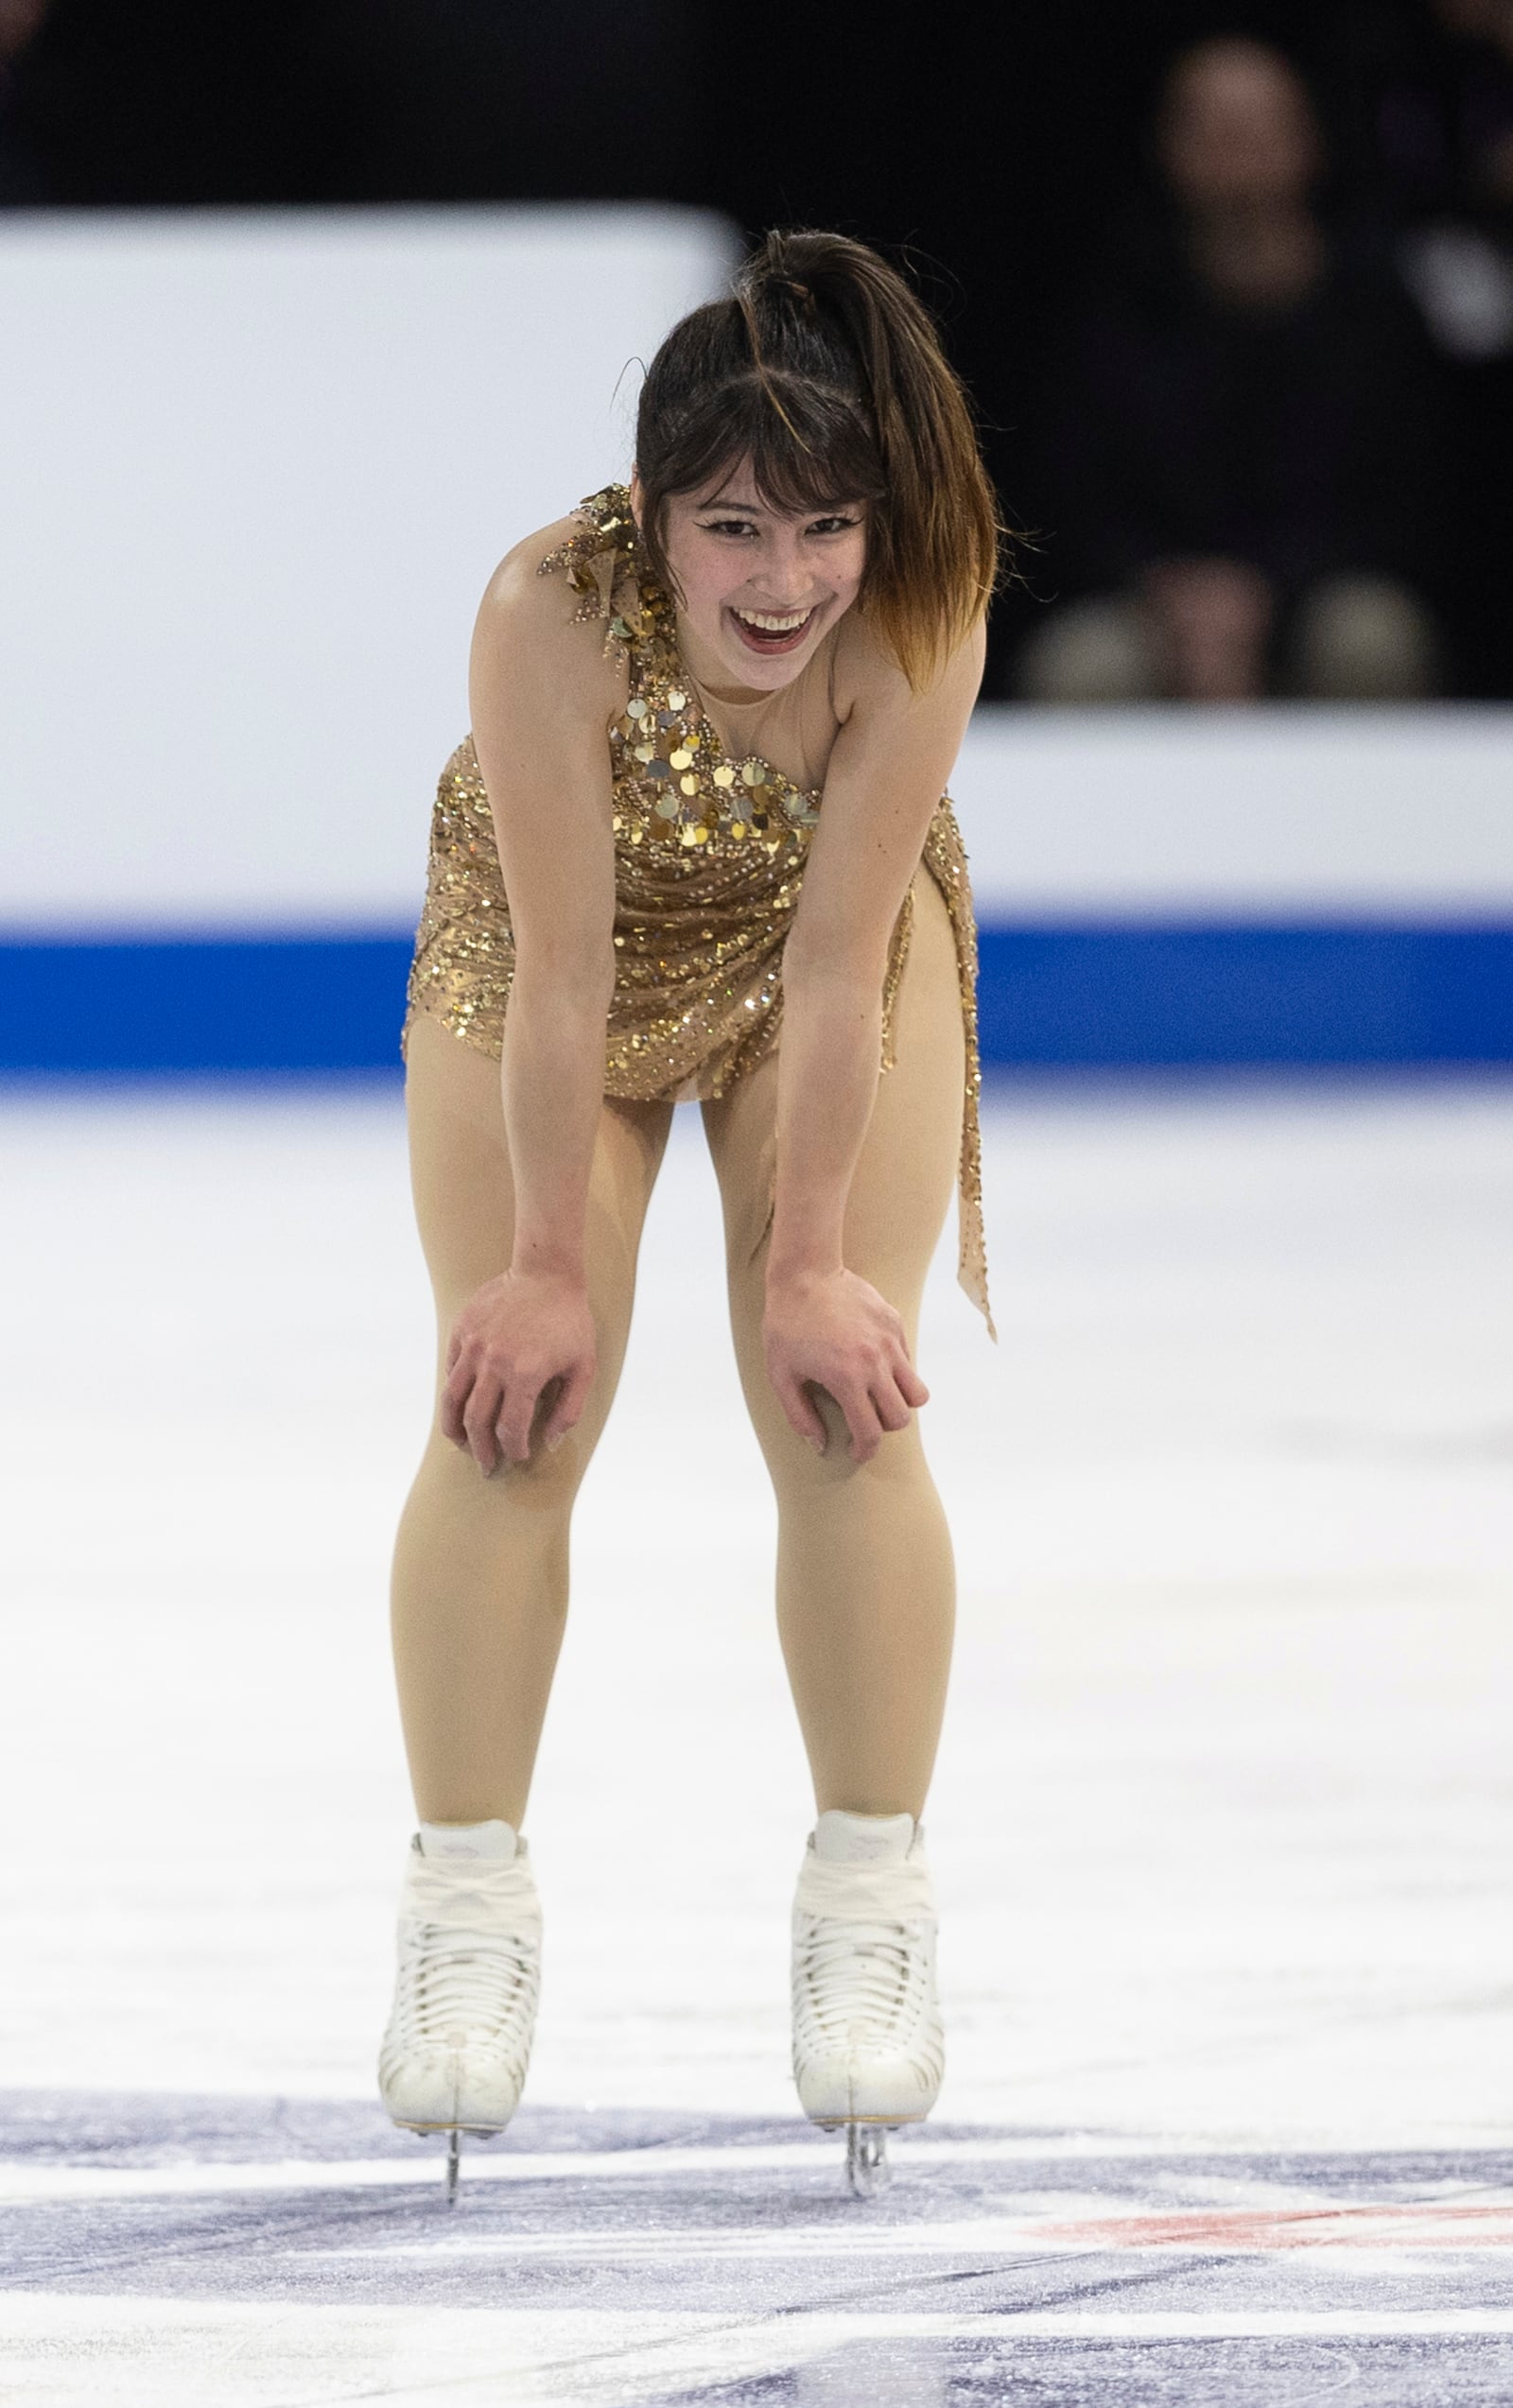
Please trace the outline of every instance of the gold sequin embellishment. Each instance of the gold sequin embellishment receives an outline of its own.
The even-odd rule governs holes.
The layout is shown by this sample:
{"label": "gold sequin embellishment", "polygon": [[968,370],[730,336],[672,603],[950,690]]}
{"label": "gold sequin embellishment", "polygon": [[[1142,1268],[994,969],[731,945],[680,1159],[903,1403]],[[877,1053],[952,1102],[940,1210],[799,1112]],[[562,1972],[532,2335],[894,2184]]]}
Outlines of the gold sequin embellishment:
{"label": "gold sequin embellishment", "polygon": [[[609,733],[616,866],[615,988],[608,1023],[605,1094],[629,1100],[712,1099],[773,1050],[782,1025],[781,959],[822,795],[800,789],[758,755],[730,758],[697,705],[678,654],[672,601],[642,575],[627,489],[612,485],[580,505],[581,528],[540,564],[543,575],[562,570],[581,600],[575,618],[605,626],[605,648],[627,661],[628,702]],[[426,897],[409,978],[406,1031],[417,1011],[436,1016],[467,1043],[497,1059],[515,959],[490,804],[469,736],[443,768],[432,814]],[[966,1074],[960,1177],[960,1280],[991,1326],[981,1202],[975,927],[965,851],[948,798],[941,799],[922,856],[947,904],[955,937],[966,1047]],[[908,897],[891,944],[884,994],[883,1069],[891,1066],[893,1006],[907,957],[913,916]]]}

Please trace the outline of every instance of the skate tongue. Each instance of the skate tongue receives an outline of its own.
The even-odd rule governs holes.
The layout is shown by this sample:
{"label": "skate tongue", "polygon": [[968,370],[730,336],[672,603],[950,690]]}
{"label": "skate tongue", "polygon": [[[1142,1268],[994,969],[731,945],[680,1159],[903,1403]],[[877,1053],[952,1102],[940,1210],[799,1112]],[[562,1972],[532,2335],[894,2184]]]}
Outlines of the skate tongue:
{"label": "skate tongue", "polygon": [[813,1839],[814,1855],[823,1862],[856,1865],[904,1862],[915,1836],[914,1817],[907,1813],[889,1816],[858,1814],[831,1809],[818,1815]]}
{"label": "skate tongue", "polygon": [[515,1829],[503,1820],[492,1820],[471,1825],[437,1825],[422,1823],[419,1828],[420,1853],[428,1861],[514,1861],[518,1845]]}

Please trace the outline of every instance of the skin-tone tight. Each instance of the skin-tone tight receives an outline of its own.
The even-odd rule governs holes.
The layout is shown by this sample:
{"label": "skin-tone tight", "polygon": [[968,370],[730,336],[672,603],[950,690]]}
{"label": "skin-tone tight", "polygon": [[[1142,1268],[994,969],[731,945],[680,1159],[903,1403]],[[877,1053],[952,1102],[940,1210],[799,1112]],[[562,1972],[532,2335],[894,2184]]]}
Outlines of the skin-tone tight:
{"label": "skin-tone tight", "polygon": [[[767,1377],[760,1335],[777,1074],[774,1055],[703,1111],[723,1205],[732,1325],[743,1392],[778,1500],[777,1617],[780,1637],[820,1809],[920,1813],[935,1757],[949,1663],[955,1593],[949,1539],[914,1418],[863,1466],[851,1462],[840,1412],[821,1399],[830,1441],[823,1457],[790,1429]],[[600,1115],[588,1206],[587,1253],[599,1371],[583,1417],[559,1448],[487,1477],[434,1426],[398,1531],[393,1573],[393,1637],[402,1716],[418,1812],[424,1821],[463,1823],[497,1817],[520,1828],[567,1609],[569,1523],[576,1493],[613,1401],[628,1336],[640,1231],[670,1129],[671,1106],[605,1101]],[[954,1189],[961,1123],[965,1046],[953,941],[945,906],[928,872],[915,877],[915,929],[895,1014],[896,1065],[883,1075],[846,1208],[844,1259],[901,1313],[913,1353],[922,1284]],[[409,1031],[408,1095],[415,1209],[437,1303],[440,1363],[460,1307],[510,1261],[513,1203],[496,1064],[422,1014]]]}

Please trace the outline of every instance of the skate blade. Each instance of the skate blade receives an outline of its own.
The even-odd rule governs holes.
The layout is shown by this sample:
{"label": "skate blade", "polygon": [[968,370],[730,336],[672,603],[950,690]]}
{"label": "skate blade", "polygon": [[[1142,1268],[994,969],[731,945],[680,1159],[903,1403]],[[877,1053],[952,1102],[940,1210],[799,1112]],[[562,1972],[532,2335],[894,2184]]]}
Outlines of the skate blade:
{"label": "skate blade", "polygon": [[843,2114],[831,2118],[809,2118],[816,2129],[828,2133],[843,2132],[854,2126],[861,2126],[887,2131],[900,2129],[921,2123],[928,2120],[928,2111],[913,2116],[893,2113],[876,2116]]}
{"label": "skate blade", "polygon": [[858,2119],[851,2122],[846,2128],[845,2170],[848,2188],[853,2197],[869,2200],[887,2188],[893,2176],[887,2154],[887,2128]]}
{"label": "skate blade", "polygon": [[439,2133],[450,2133],[455,2130],[469,2138],[483,2139],[497,2138],[507,2127],[506,2123],[491,2124],[476,2124],[457,2122],[452,2119],[430,2122],[412,2122],[396,2118],[391,2120],[397,2128],[422,2136],[432,2136]]}

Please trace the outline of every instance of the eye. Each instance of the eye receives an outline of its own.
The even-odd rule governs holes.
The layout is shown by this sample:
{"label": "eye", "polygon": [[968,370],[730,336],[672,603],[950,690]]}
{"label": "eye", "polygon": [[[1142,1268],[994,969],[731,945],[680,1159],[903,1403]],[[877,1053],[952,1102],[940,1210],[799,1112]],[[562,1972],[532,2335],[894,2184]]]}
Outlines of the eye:
{"label": "eye", "polygon": [[812,523],[809,532],[822,536],[828,536],[850,530],[861,523],[856,516],[836,513],[827,515]]}
{"label": "eye", "polygon": [[739,538],[756,532],[753,523],[739,518],[725,518],[718,520],[698,522],[702,530],[723,536]]}

